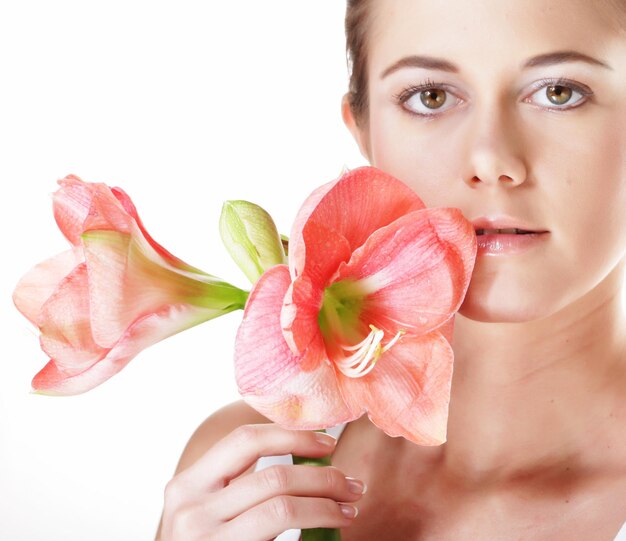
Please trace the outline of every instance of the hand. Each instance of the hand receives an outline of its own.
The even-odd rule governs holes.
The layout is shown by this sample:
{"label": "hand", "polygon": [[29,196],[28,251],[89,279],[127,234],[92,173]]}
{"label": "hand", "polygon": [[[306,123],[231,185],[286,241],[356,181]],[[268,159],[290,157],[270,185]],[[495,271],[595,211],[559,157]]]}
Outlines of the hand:
{"label": "hand", "polygon": [[273,423],[242,425],[217,442],[195,463],[172,478],[166,487],[161,541],[221,541],[225,539],[236,541],[266,541],[291,528],[346,528],[353,520],[344,515],[342,508],[353,507],[337,503],[358,501],[362,494],[350,491],[350,485],[359,484],[357,480],[350,481],[340,470],[332,466],[276,465],[248,475],[242,475],[262,456],[290,454],[318,458],[331,454],[336,444],[336,439],[327,434],[306,430],[294,431],[284,429]]}

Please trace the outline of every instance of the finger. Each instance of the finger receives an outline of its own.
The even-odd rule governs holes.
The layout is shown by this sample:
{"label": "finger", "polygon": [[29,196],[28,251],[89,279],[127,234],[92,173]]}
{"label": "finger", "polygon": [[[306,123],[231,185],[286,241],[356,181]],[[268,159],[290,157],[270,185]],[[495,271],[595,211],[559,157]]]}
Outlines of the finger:
{"label": "finger", "polygon": [[317,458],[329,455],[334,449],[337,440],[328,434],[307,430],[287,430],[273,423],[242,425],[221,439],[191,466],[179,474],[176,482],[184,485],[187,492],[195,491],[200,495],[223,488],[233,479],[247,470],[262,456],[268,456],[292,454]]}
{"label": "finger", "polygon": [[212,507],[212,512],[221,520],[227,521],[237,516],[271,498],[282,495],[320,497],[327,498],[340,502],[355,502],[361,498],[364,490],[364,484],[358,480],[346,477],[339,469],[331,466],[322,467],[301,465],[295,466],[277,465],[234,480],[225,488],[219,492],[219,506]]}
{"label": "finger", "polygon": [[311,528],[345,528],[351,524],[355,515],[351,518],[346,517],[341,507],[356,509],[352,505],[340,504],[330,499],[301,497],[282,495],[268,500],[236,517],[219,528],[220,539],[243,539],[253,541],[265,541],[273,538],[286,530],[294,528],[306,529]]}

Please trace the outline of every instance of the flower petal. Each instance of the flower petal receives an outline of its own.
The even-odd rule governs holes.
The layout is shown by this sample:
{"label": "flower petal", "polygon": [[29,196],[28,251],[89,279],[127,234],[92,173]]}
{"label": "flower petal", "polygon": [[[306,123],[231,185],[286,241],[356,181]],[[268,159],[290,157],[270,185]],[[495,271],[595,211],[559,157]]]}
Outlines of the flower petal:
{"label": "flower petal", "polygon": [[307,198],[298,212],[291,230],[289,252],[290,271],[293,279],[299,275],[310,258],[323,259],[326,253],[306,250],[306,241],[304,231],[310,221],[321,224],[347,240],[351,251],[362,245],[373,232],[412,211],[425,208],[424,204],[415,192],[404,183],[379,169],[369,166],[364,166],[348,171],[339,178],[318,188]]}
{"label": "flower petal", "polygon": [[48,299],[42,307],[40,315],[40,343],[44,352],[54,359],[57,370],[67,376],[79,374],[91,366],[105,355],[108,350],[99,346],[94,342],[91,330],[88,276],[86,264],[82,263],[60,281],[56,290]]}
{"label": "flower petal", "polygon": [[54,360],[49,361],[45,367],[33,378],[32,385],[34,391],[40,394],[53,395],[75,395],[91,390],[111,377],[124,368],[139,352],[160,341],[179,332],[215,317],[213,310],[199,308],[188,305],[179,304],[166,306],[138,320],[125,332],[118,342],[104,357],[89,368],[78,374],[69,376],[61,371]]}
{"label": "flower petal", "polygon": [[348,278],[359,281],[359,287],[367,296],[360,319],[394,335],[400,328],[418,334],[426,334],[447,322],[460,306],[465,296],[475,259],[477,246],[475,233],[472,225],[457,208],[428,208],[410,213],[373,233],[362,246],[355,251],[348,263],[340,265],[335,275],[331,279],[332,283]]}
{"label": "flower petal", "polygon": [[339,181],[341,177],[337,178],[318,187],[309,195],[300,208],[297,214],[291,229],[288,244],[288,257],[290,273],[293,280],[298,276],[305,263],[305,247],[302,235],[303,229],[311,214],[320,202],[325,196],[335,185]]}
{"label": "flower petal", "polygon": [[318,315],[323,297],[323,292],[313,286],[306,276],[299,276],[294,282],[290,283],[283,300],[283,305],[280,316],[280,321],[283,337],[291,350],[296,356],[304,352],[319,329],[318,320]]}
{"label": "flower petal", "polygon": [[81,248],[76,248],[57,255],[38,264],[24,275],[16,285],[13,295],[13,301],[18,310],[35,325],[39,325],[39,314],[43,305],[57,287],[59,282],[84,260]]}
{"label": "flower petal", "polygon": [[456,312],[449,320],[436,329],[441,333],[451,346],[452,345],[453,339],[454,328]]}
{"label": "flower petal", "polygon": [[82,235],[86,263],[89,275],[89,290],[92,330],[94,340],[103,347],[110,348],[117,342],[124,331],[136,320],[165,305],[186,303],[210,307],[219,315],[226,313],[242,292],[237,288],[204,273],[195,275],[182,269],[173,267],[163,260],[139,234],[127,234],[109,230],[105,231],[88,231]]}
{"label": "flower petal", "polygon": [[57,182],[62,187],[53,194],[53,208],[55,220],[65,236],[73,245],[77,246],[81,245],[81,236],[84,231],[90,229],[111,229],[129,233],[133,221],[106,184],[85,182],[75,175],[69,175]]}
{"label": "flower petal", "polygon": [[[316,222],[308,222],[303,232],[307,259],[300,275],[293,280],[286,293],[281,314],[281,324],[285,338],[293,354],[300,354],[306,349],[316,332],[319,332],[318,315],[323,299],[324,289],[330,277],[336,270],[340,263],[347,261],[351,254],[350,247],[346,239],[332,230]],[[317,256],[322,253],[324,257]]]}
{"label": "flower petal", "polygon": [[342,394],[351,408],[365,407],[372,422],[391,437],[401,436],[419,445],[439,445],[446,441],[448,415],[453,367],[453,351],[448,342],[437,330],[424,336],[405,335],[378,359],[376,366],[371,372],[361,378],[350,378],[340,375],[339,382]]}
{"label": "flower petal", "polygon": [[240,394],[249,405],[273,421],[287,428],[298,429],[314,429],[328,427],[357,418],[343,403],[339,392],[334,368],[326,358],[322,340],[319,333],[302,355],[293,355],[283,337],[280,321],[280,313],[286,291],[290,283],[290,275],[287,265],[281,264],[267,270],[255,284],[248,298],[242,322],[238,330],[235,345],[235,375]]}
{"label": "flower petal", "polygon": [[110,188],[113,195],[119,202],[127,213],[133,218],[141,233],[155,251],[166,261],[173,266],[192,272],[203,273],[200,269],[193,267],[182,260],[175,256],[154,240],[145,228],[139,216],[135,206],[131,199],[125,191],[118,187]]}

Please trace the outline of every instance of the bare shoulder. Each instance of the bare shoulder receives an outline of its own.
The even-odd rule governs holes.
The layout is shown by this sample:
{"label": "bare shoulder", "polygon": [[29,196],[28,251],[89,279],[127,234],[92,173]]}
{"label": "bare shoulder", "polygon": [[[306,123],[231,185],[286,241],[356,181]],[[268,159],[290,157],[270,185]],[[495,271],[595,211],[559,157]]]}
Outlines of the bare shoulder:
{"label": "bare shoulder", "polygon": [[248,424],[270,423],[271,421],[248,405],[242,400],[238,400],[227,405],[214,412],[201,423],[190,437],[182,454],[175,472],[180,472],[193,464],[215,443],[241,425]]}

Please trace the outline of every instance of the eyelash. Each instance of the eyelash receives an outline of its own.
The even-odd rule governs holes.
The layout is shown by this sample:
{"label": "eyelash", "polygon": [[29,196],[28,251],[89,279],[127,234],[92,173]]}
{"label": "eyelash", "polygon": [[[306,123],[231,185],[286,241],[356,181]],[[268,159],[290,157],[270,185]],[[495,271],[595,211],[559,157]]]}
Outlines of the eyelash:
{"label": "eyelash", "polygon": [[[433,81],[427,78],[425,81],[417,85],[411,85],[392,97],[401,106],[415,94],[426,90],[437,89],[445,90],[447,86],[445,83]],[[534,83],[533,82],[531,96],[537,91],[548,86],[563,86],[571,89],[579,93],[585,98],[592,95],[592,91],[586,89],[566,78],[561,77],[556,79],[542,79]],[[578,107],[578,105],[583,103],[588,100],[581,99],[575,105],[568,107],[553,107],[555,108],[541,107],[544,109],[552,111],[564,111]],[[428,114],[415,112],[403,106],[404,110],[413,115],[423,117],[435,117],[444,113],[434,113]]]}

